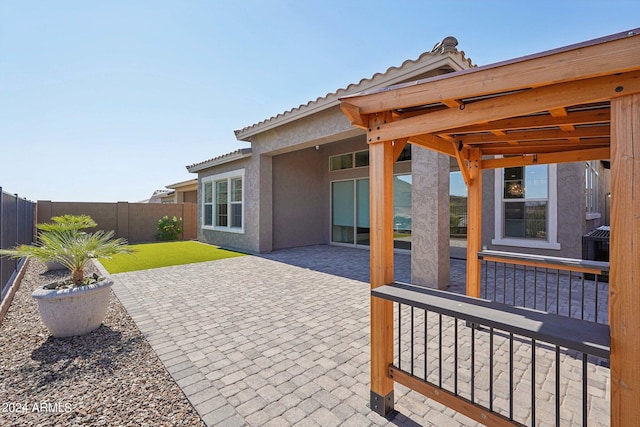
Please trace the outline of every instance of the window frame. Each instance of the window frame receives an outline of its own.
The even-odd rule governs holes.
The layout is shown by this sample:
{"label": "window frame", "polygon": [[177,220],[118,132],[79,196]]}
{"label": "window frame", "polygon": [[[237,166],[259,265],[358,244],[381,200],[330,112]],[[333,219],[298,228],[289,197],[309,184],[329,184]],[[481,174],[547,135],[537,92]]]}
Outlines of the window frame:
{"label": "window frame", "polygon": [[[202,177],[201,182],[202,196],[200,205],[201,207],[201,225],[202,229],[244,234],[245,214],[245,169],[240,169],[223,173]],[[217,207],[217,184],[220,182],[226,182],[227,194],[226,204],[227,208],[227,226],[216,225],[218,220]],[[233,205],[241,205],[241,214],[240,216],[241,226],[233,226],[232,209]],[[235,200],[232,194],[232,181],[240,178],[240,192],[241,194],[240,201]],[[205,224],[205,210],[207,205],[210,205],[212,210],[211,224]],[[210,184],[211,192],[211,202],[207,202],[206,191],[207,184]]]}
{"label": "window frame", "polygon": [[[362,153],[367,153],[370,151],[367,149],[365,150],[358,150],[350,152],[346,152],[329,156],[329,172],[335,172],[354,169],[360,169],[369,167],[369,157],[367,154],[367,161],[366,165],[362,165],[358,166],[356,160],[357,154]],[[351,156],[351,165],[352,166],[338,169],[332,169],[332,159],[345,156]],[[407,145],[401,154],[406,152],[407,150],[408,154],[403,155],[408,157],[401,160],[397,160],[396,164],[397,163],[411,161],[411,145],[407,143]]]}
{"label": "window frame", "polygon": [[[557,204],[557,164],[547,164],[548,183],[547,198],[547,239],[504,237],[504,212],[503,208],[504,204],[504,168],[496,168],[494,171],[494,186],[495,190],[494,199],[494,237],[491,241],[492,245],[509,246],[516,247],[542,249],[560,250],[562,246],[558,243]],[[542,201],[542,199],[517,199],[522,202],[531,201]]]}

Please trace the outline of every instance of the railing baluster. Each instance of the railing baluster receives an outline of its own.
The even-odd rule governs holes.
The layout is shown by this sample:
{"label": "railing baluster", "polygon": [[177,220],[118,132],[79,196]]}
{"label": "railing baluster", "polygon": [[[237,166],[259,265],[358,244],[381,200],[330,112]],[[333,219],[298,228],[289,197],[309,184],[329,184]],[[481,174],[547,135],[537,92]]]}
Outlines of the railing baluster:
{"label": "railing baluster", "polygon": [[401,369],[402,367],[402,349],[401,345],[402,337],[402,318],[401,314],[402,310],[402,303],[398,303],[398,368]]}
{"label": "railing baluster", "polygon": [[493,300],[496,301],[496,298],[498,286],[498,263],[497,261],[493,263]]}
{"label": "railing baluster", "polygon": [[556,269],[556,314],[560,314],[559,310],[560,292],[560,274],[559,270]]}
{"label": "railing baluster", "polygon": [[549,310],[548,303],[548,268],[545,268],[545,306],[544,310],[547,311]]}
{"label": "railing baluster", "polygon": [[556,422],[556,426],[559,427],[560,425],[560,347],[556,345],[555,348],[555,376],[556,380],[555,387],[555,404]]}
{"label": "railing baluster", "polygon": [[507,280],[506,269],[506,264],[503,263],[503,303],[507,304],[506,303],[506,284]]}
{"label": "railing baluster", "polygon": [[411,320],[410,324],[411,328],[410,346],[411,358],[410,371],[412,376],[414,373],[414,308],[415,307],[411,306]]}
{"label": "railing baluster", "polygon": [[425,308],[424,313],[424,377],[425,381],[427,381],[428,365],[428,350],[427,352],[428,346],[428,312]]}
{"label": "railing baluster", "polygon": [[490,334],[489,365],[489,407],[490,411],[493,411],[493,397],[494,375],[494,330],[492,326],[490,329]]}
{"label": "railing baluster", "polygon": [[532,420],[531,425],[534,426],[536,425],[536,380],[536,340],[531,338],[531,346],[532,350],[531,359],[531,408]]}
{"label": "railing baluster", "polygon": [[513,333],[509,333],[509,419],[513,421],[513,371],[514,367],[513,366]]}
{"label": "railing baluster", "polygon": [[523,266],[523,306],[526,307],[526,275],[527,269],[526,271],[526,266]]}
{"label": "railing baluster", "polygon": [[513,279],[512,283],[513,293],[512,295],[513,301],[512,305],[516,306],[516,277],[517,273],[516,272],[516,264],[513,264]]}
{"label": "railing baluster", "polygon": [[581,277],[581,319],[584,320],[584,316],[585,296],[585,274],[583,273]]}
{"label": "railing baluster", "polygon": [[487,262],[483,260],[482,264],[484,268],[485,278],[484,283],[484,287],[481,288],[482,294],[484,299],[487,299],[488,278],[488,273],[489,267]]}
{"label": "railing baluster", "polygon": [[443,345],[442,334],[442,315],[443,314],[439,313],[439,360],[438,373],[439,381],[438,383],[440,388],[442,388],[442,349]]}
{"label": "railing baluster", "polygon": [[598,322],[599,306],[598,302],[599,296],[599,274],[594,275],[595,287],[595,320],[596,324]]}
{"label": "railing baluster", "polygon": [[475,324],[471,322],[471,398],[471,402],[475,402],[475,358]]}
{"label": "railing baluster", "polygon": [[458,320],[454,318],[454,394],[458,396]]}
{"label": "railing baluster", "polygon": [[588,381],[587,376],[588,372],[587,367],[587,359],[588,355],[586,353],[582,353],[582,385],[583,383],[582,392],[582,418],[583,420],[582,425],[587,427],[587,414],[588,410],[587,403],[587,397]]}
{"label": "railing baluster", "polygon": [[567,317],[573,317],[571,308],[572,304],[572,287],[573,275],[571,271],[569,273],[569,287],[568,306],[568,312]]}
{"label": "railing baluster", "polygon": [[532,308],[536,309],[538,304],[538,297],[537,290],[538,286],[537,281],[537,267],[534,266],[533,269],[533,306]]}

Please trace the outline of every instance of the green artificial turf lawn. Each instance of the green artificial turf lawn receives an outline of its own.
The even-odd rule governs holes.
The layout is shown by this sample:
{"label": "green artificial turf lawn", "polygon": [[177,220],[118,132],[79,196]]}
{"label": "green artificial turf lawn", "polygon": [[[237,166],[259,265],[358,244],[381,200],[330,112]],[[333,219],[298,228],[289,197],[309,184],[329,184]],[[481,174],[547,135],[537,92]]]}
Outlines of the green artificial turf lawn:
{"label": "green artificial turf lawn", "polygon": [[105,268],[111,274],[179,265],[243,256],[245,254],[222,249],[214,246],[193,241],[181,241],[177,242],[170,242],[132,245],[130,247],[136,251],[132,254],[120,254],[108,259],[100,259],[99,261]]}

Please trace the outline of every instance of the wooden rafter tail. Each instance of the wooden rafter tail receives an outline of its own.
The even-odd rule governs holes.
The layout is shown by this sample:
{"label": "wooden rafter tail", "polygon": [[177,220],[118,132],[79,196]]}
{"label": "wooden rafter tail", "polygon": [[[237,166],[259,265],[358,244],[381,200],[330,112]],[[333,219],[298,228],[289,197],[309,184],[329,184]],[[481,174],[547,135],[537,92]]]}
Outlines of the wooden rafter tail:
{"label": "wooden rafter tail", "polygon": [[482,161],[482,165],[483,169],[491,169],[513,167],[541,164],[568,163],[573,162],[579,162],[595,160],[602,160],[610,158],[610,147],[601,147],[592,149],[545,153],[524,155],[515,157],[509,157],[493,159],[486,159]]}
{"label": "wooden rafter tail", "polygon": [[515,131],[500,135],[490,134],[471,134],[457,138],[466,144],[485,143],[490,143],[514,141],[520,142],[527,141],[538,141],[564,139],[572,139],[589,138],[606,137],[610,136],[610,125],[603,125],[601,126],[591,126],[575,129],[565,131],[560,129]]}
{"label": "wooden rafter tail", "polygon": [[[372,130],[370,137],[381,140],[390,140],[418,134],[441,132],[451,128],[471,125],[479,121],[487,121],[493,119],[505,119],[512,116],[532,114],[568,105],[576,105],[603,101],[623,93],[631,94],[640,92],[640,71],[636,71],[617,75],[600,77],[591,79],[551,85],[487,99],[467,104],[461,115],[459,110],[452,109],[442,110],[381,125],[379,129]],[[615,92],[618,87],[624,88],[623,92]]]}
{"label": "wooden rafter tail", "polygon": [[347,103],[343,101],[340,105],[340,108],[350,121],[352,125],[356,127],[365,129],[367,128],[368,120],[367,116],[360,114],[360,108],[352,104]]}
{"label": "wooden rafter tail", "polygon": [[581,125],[604,124],[610,122],[610,113],[609,108],[603,106],[603,108],[591,110],[572,112],[566,116],[556,117],[549,115],[544,115],[510,118],[502,119],[458,128],[450,129],[447,132],[459,134],[465,134],[479,132],[489,132],[494,133],[524,129],[524,128],[531,129],[545,128],[568,125],[572,126]]}

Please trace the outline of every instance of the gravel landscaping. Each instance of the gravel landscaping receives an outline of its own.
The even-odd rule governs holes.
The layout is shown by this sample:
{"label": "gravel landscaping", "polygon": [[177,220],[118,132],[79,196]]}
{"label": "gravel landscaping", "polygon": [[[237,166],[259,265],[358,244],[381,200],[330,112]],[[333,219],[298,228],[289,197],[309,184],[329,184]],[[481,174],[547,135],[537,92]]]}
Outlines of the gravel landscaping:
{"label": "gravel landscaping", "polygon": [[[36,302],[31,297],[31,292],[38,286],[63,278],[66,274],[59,272],[50,272],[39,262],[31,261],[7,314],[0,327],[0,425],[25,426],[78,426],[91,425],[152,426],[204,426],[203,422],[158,358],[142,334],[113,293],[105,320],[100,328],[82,337],[52,338],[40,319]],[[93,267],[86,272],[93,273]]]}

